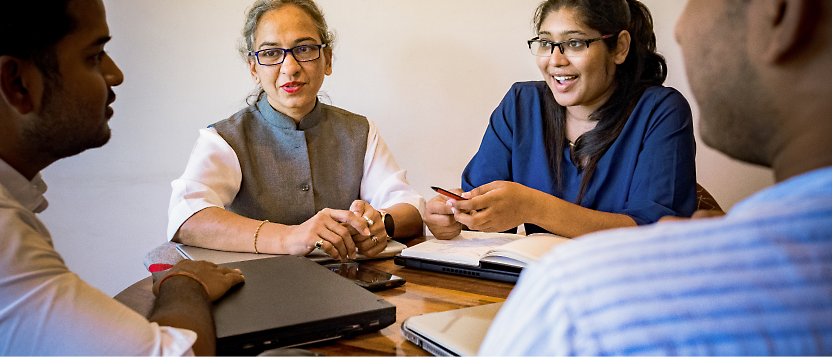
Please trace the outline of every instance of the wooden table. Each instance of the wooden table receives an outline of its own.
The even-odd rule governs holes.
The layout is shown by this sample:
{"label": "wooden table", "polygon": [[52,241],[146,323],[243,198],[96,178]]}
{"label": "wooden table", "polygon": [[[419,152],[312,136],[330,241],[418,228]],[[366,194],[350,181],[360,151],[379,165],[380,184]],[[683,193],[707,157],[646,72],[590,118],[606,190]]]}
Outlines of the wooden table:
{"label": "wooden table", "polygon": [[[504,301],[514,285],[506,283],[405,268],[394,264],[392,259],[362,262],[371,267],[397,275],[406,279],[407,283],[400,287],[375,293],[396,306],[396,322],[378,332],[360,335],[353,338],[343,339],[302,346],[302,348],[327,355],[375,355],[379,356],[402,355],[429,355],[428,353],[404,338],[400,331],[401,322],[409,317],[431,312],[443,311]],[[114,298],[147,317],[155,299],[151,291],[152,281],[150,276],[134,284],[118,294]],[[403,243],[409,246],[422,242],[424,238],[418,238]]]}

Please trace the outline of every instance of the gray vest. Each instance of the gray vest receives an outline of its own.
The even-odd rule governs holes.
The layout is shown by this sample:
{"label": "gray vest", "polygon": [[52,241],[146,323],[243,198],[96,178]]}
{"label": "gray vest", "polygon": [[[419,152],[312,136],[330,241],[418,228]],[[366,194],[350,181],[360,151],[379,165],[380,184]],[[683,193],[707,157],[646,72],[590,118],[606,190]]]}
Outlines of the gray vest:
{"label": "gray vest", "polygon": [[238,193],[228,209],[245,217],[291,225],[301,224],[324,208],[348,210],[353,201],[359,199],[369,125],[367,118],[319,102],[310,114],[304,117],[297,126],[291,118],[274,110],[264,96],[259,102],[240,111],[229,118],[212,125],[223,139],[234,149],[241,166],[242,182]]}

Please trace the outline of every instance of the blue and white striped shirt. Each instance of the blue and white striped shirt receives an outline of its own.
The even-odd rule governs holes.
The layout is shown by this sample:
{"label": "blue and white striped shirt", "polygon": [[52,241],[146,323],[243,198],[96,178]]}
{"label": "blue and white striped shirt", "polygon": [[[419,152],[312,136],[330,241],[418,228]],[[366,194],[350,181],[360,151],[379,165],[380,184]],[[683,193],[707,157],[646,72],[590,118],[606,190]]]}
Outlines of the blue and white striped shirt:
{"label": "blue and white striped shirt", "polygon": [[671,222],[597,233],[579,238],[555,248],[538,263],[527,268],[493,323],[479,352],[485,355],[832,355],[832,168],[823,168],[791,179],[764,190],[737,204],[725,217],[685,222]]}

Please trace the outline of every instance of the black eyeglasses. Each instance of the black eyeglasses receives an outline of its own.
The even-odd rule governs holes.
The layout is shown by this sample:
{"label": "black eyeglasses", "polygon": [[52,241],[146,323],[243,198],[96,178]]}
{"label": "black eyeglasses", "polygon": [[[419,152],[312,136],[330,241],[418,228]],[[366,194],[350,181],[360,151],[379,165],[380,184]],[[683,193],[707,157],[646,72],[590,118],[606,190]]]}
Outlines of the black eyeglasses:
{"label": "black eyeglasses", "polygon": [[588,47],[590,43],[612,37],[614,34],[608,34],[598,38],[583,40],[577,39],[573,39],[560,42],[553,42],[541,39],[537,37],[527,41],[532,54],[536,56],[552,56],[555,47],[559,48],[561,54],[568,56],[577,56],[583,54]]}
{"label": "black eyeglasses", "polygon": [[270,66],[282,64],[289,52],[297,62],[305,62],[317,60],[320,56],[322,48],[327,46],[327,44],[322,44],[320,45],[301,45],[290,49],[272,48],[260,50],[249,54],[249,56],[254,56],[259,64],[265,66]]}

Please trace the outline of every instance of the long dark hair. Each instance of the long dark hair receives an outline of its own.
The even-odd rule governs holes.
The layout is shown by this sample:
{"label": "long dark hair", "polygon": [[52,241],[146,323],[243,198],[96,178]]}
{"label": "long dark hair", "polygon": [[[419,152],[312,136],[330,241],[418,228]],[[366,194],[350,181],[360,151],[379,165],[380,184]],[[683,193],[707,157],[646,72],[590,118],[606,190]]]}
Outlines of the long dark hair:
{"label": "long dark hair", "polygon": [[[583,175],[580,190],[575,202],[580,205],[589,182],[601,158],[617,138],[642,95],[648,87],[662,84],[667,77],[666,60],[656,52],[656,41],[651,14],[645,5],[636,0],[549,0],[539,4],[534,18],[535,32],[539,33],[541,25],[548,15],[563,8],[574,10],[587,26],[602,33],[616,35],[602,41],[610,48],[616,48],[619,33],[624,29],[630,33],[631,41],[628,55],[624,62],[617,66],[614,82],[615,90],[607,102],[590,115],[589,119],[598,122],[595,128],[581,135],[573,145],[570,158]],[[558,189],[563,189],[563,173],[561,167],[564,149],[567,144],[566,133],[566,109],[557,103],[549,87],[544,100],[544,140],[550,164],[555,170]]]}

